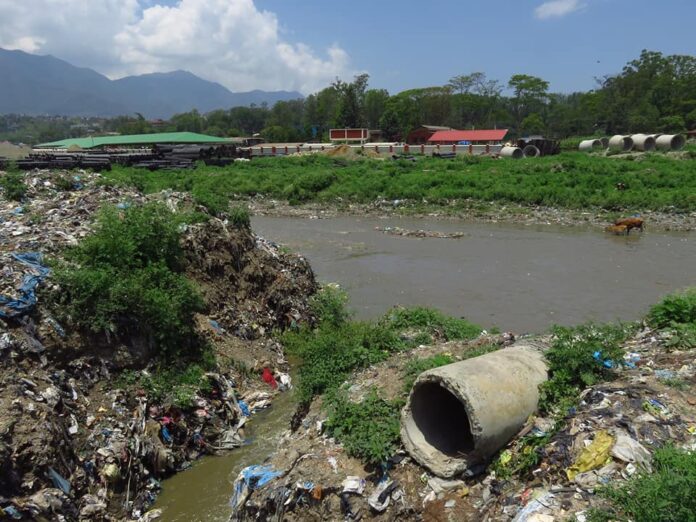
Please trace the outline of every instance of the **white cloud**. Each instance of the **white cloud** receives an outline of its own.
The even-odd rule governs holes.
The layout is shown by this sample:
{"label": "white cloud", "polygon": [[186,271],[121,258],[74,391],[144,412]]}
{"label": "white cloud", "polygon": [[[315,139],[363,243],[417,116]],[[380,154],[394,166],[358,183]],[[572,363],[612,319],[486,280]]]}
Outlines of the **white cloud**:
{"label": "white cloud", "polygon": [[30,52],[50,53],[78,65],[91,67],[112,77],[184,69],[207,79],[217,81],[235,91],[258,89],[289,89],[308,93],[324,87],[337,76],[346,78],[352,74],[347,53],[337,45],[330,46],[322,56],[305,44],[286,41],[282,36],[276,14],[258,9],[252,0],[180,0],[173,5],[165,5],[157,0],[0,0],[0,47],[20,49]]}
{"label": "white cloud", "polygon": [[579,10],[585,7],[587,5],[579,0],[550,0],[539,5],[535,10],[535,16],[539,19],[545,19],[565,16],[571,13]]}

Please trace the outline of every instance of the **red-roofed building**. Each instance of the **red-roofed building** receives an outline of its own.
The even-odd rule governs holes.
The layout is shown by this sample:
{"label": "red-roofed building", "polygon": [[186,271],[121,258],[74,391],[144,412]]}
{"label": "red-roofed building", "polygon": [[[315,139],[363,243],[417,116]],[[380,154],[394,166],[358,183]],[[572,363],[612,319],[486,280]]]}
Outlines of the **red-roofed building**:
{"label": "red-roofed building", "polygon": [[508,129],[493,129],[491,130],[448,130],[438,131],[433,134],[428,141],[428,144],[451,145],[458,144],[462,142],[466,144],[500,144],[508,132]]}

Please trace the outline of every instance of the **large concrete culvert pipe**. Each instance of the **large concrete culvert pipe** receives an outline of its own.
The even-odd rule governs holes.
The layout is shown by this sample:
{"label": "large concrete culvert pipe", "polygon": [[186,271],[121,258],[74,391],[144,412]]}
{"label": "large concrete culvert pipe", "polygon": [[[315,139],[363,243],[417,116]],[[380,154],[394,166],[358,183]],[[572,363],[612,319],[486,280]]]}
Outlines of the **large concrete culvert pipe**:
{"label": "large concrete culvert pipe", "polygon": [[606,149],[609,145],[609,138],[607,137],[603,137],[599,139],[602,145],[602,148]]}
{"label": "large concrete culvert pipe", "polygon": [[656,146],[658,150],[667,151],[677,151],[682,149],[685,145],[685,140],[684,136],[678,134],[676,135],[661,135],[656,138]]}
{"label": "large concrete culvert pipe", "polygon": [[614,151],[629,152],[633,147],[633,141],[630,136],[614,135],[609,139],[608,146],[609,149]]}
{"label": "large concrete culvert pipe", "polygon": [[583,152],[589,152],[598,151],[602,149],[602,141],[598,139],[591,139],[589,140],[584,140],[580,142],[579,146],[579,150]]}
{"label": "large concrete culvert pipe", "polygon": [[634,146],[634,150],[648,152],[655,150],[655,138],[649,135],[641,134],[635,134],[630,137],[633,141]]}
{"label": "large concrete culvert pipe", "polygon": [[500,156],[503,157],[515,159],[520,159],[524,157],[523,151],[519,147],[503,146],[500,152]]}
{"label": "large concrete culvert pipe", "polygon": [[547,379],[547,367],[543,354],[544,345],[529,343],[522,343],[484,355],[424,372],[416,380],[401,415],[401,435],[405,448],[416,461],[440,477],[449,478],[459,475],[471,466],[484,462],[507,443],[522,427],[530,415],[536,411],[539,397],[538,386]]}

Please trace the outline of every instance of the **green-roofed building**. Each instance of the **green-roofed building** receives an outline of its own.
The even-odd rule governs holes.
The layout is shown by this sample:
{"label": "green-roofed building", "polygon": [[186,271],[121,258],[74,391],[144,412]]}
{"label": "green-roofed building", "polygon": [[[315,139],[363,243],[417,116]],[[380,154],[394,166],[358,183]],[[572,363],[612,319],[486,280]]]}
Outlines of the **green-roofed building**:
{"label": "green-roofed building", "polygon": [[131,146],[135,147],[146,146],[151,146],[157,144],[201,144],[230,143],[229,139],[190,132],[173,132],[171,133],[161,133],[130,135],[118,135],[68,139],[36,145],[35,148],[57,149],[55,148],[66,149],[73,147],[78,147],[82,149],[90,149],[102,147],[120,147]]}

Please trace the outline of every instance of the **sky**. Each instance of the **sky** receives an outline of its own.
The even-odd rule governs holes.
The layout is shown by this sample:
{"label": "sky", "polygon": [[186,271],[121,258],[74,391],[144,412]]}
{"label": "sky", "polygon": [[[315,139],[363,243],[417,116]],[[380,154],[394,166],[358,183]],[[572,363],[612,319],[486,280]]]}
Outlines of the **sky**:
{"label": "sky", "polygon": [[669,54],[696,54],[696,0],[429,0],[356,0],[337,2],[322,0],[0,0],[0,48],[18,49],[37,54],[51,54],[78,66],[89,67],[112,78],[135,74],[187,70],[203,78],[219,82],[234,91],[263,90],[297,90],[306,95],[319,90],[338,77],[349,81],[355,74],[369,73],[371,88],[383,88],[393,93],[412,88],[443,85],[453,76],[478,71],[505,84],[512,74],[531,74],[549,81],[552,92],[570,92],[595,88],[595,78],[617,73],[644,48]]}

